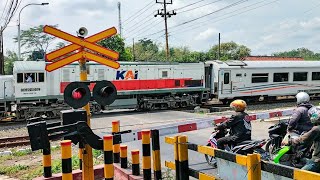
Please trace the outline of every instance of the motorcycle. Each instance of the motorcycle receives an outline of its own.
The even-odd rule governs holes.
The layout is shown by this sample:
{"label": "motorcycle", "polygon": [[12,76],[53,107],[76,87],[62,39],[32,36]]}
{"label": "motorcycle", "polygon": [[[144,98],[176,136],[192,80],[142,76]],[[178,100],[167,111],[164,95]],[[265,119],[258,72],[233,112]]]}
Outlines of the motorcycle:
{"label": "motorcycle", "polygon": [[[309,149],[311,148],[310,146],[290,144],[291,143],[285,143],[289,145],[282,146],[282,148],[275,154],[273,158],[272,158],[274,163],[279,164],[285,165],[298,168],[302,168],[306,163],[306,160],[312,157],[312,150]],[[299,137],[299,135],[297,134],[288,134],[285,138],[284,136],[283,142],[288,141],[286,142],[290,142],[290,139],[293,139]]]}
{"label": "motorcycle", "polygon": [[[250,140],[246,140],[248,141],[243,141],[234,145],[228,146],[230,145],[225,145],[225,151],[245,155],[254,153],[258,153],[261,154],[261,158],[265,160],[270,160],[269,155],[262,147],[266,144],[266,140],[256,140],[258,141]],[[228,132],[225,128],[224,130],[217,130],[213,132],[212,133],[209,138],[207,145],[213,148],[217,148],[217,140],[225,136]],[[215,157],[205,154],[205,158],[207,163],[211,166],[215,168],[217,167],[217,162]]]}
{"label": "motorcycle", "polygon": [[276,154],[281,147],[281,143],[287,132],[288,122],[289,121],[280,121],[280,122],[274,125],[269,127],[268,129],[269,138],[266,144],[265,149],[271,155],[272,155]]}

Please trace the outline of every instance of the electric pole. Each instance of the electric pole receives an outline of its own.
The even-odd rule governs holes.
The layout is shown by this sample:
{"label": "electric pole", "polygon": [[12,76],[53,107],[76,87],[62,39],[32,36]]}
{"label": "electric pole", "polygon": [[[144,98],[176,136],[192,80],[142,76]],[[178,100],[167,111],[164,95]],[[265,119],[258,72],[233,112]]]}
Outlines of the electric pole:
{"label": "electric pole", "polygon": [[221,37],[220,39],[220,34],[219,32],[218,45],[218,60],[220,60],[221,53],[220,52],[220,43]]}
{"label": "electric pole", "polygon": [[122,37],[122,30],[121,17],[121,4],[122,3],[118,2],[118,9],[119,23],[119,29],[120,37]]}
{"label": "electric pole", "polygon": [[4,75],[4,56],[3,41],[3,32],[4,28],[3,30],[1,26],[0,29],[0,75]]}
{"label": "electric pole", "polygon": [[168,4],[172,4],[172,0],[165,0],[161,1],[156,0],[156,3],[159,3],[164,5],[164,8],[160,10],[157,11],[157,14],[155,14],[155,17],[157,17],[157,15],[161,15],[161,17],[164,17],[165,24],[165,28],[166,44],[166,60],[170,59],[169,58],[169,50],[168,35],[167,20],[168,16],[169,18],[174,15],[176,15],[176,12],[173,10],[168,12],[167,9],[166,5]]}
{"label": "electric pole", "polygon": [[132,47],[133,51],[132,49],[133,53],[132,51],[133,55],[133,61],[135,61],[135,50],[134,46],[135,42],[134,41],[134,37],[133,40],[133,49]]}

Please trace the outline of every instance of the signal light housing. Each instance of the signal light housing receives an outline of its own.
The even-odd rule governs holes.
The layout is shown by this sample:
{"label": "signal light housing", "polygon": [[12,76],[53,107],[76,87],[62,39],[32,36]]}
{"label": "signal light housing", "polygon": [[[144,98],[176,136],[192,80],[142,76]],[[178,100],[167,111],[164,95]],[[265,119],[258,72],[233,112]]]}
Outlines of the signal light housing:
{"label": "signal light housing", "polygon": [[84,106],[89,103],[91,96],[91,94],[87,84],[83,82],[73,82],[69,84],[68,84],[64,91],[64,101],[70,106],[75,109],[80,108]]}
{"label": "signal light housing", "polygon": [[105,80],[103,81],[97,81],[95,86],[94,86],[92,94],[93,94],[93,98],[96,102],[102,106],[104,106],[112,104],[115,100],[117,96],[117,91],[115,86],[109,81],[105,81]]}

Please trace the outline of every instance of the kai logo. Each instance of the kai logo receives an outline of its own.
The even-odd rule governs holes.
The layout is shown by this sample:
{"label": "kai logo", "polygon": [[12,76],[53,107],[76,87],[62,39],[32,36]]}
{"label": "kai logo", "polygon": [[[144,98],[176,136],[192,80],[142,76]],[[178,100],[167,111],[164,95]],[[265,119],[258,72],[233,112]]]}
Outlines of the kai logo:
{"label": "kai logo", "polygon": [[125,71],[117,71],[116,78],[116,80],[129,80],[138,79],[138,71],[127,70],[129,71],[123,70]]}

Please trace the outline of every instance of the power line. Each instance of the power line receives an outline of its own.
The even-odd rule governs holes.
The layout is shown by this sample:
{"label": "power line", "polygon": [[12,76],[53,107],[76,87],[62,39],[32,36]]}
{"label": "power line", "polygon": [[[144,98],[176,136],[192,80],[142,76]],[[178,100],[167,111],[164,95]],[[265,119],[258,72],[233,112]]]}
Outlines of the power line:
{"label": "power line", "polygon": [[[139,33],[139,31],[129,36],[129,37],[133,37],[131,36],[142,34],[150,30],[151,29],[155,28],[157,26],[153,26],[153,24],[159,23],[165,20],[161,19],[158,19],[158,21],[155,21],[150,24],[149,24],[143,28],[143,29],[145,30]],[[148,27],[150,28],[144,29],[145,28]],[[141,37],[143,36],[139,36],[137,37]],[[138,33],[140,34],[137,34]]]}
{"label": "power line", "polygon": [[[146,21],[139,21],[138,23],[134,24],[126,29],[125,31],[129,31],[130,30],[134,27],[139,25],[144,22],[145,23],[149,22],[152,18],[153,20],[153,17],[151,17]],[[153,12],[151,12],[151,13],[147,15],[147,17],[153,14]]]}
{"label": "power line", "polygon": [[212,2],[211,2],[200,6],[189,9],[182,11],[179,12],[178,10],[178,12],[179,14],[190,11],[204,7],[215,3],[223,0],[217,0]]}
{"label": "power line", "polygon": [[199,0],[199,1],[189,4],[179,8],[174,9],[177,10],[183,9],[187,7],[191,6],[200,2],[205,1],[203,0]]}
{"label": "power line", "polygon": [[3,10],[1,15],[0,19],[4,19],[3,16],[7,6],[7,4],[9,0],[6,0],[6,2]]}
{"label": "power line", "polygon": [[[126,22],[137,15],[139,15],[139,13],[142,14],[139,12],[143,10],[152,4],[154,2],[152,1],[149,3],[141,9],[136,12],[136,13],[130,16],[130,17],[123,21],[123,24],[125,24],[125,22]],[[131,20],[130,22],[132,22]]]}
{"label": "power line", "polygon": [[[161,22],[156,20],[162,20],[160,19],[155,19],[154,17],[150,17],[147,21],[145,21],[144,25],[137,28],[132,31],[130,31],[128,37],[132,36],[140,32],[141,31],[145,32],[147,27],[151,26],[157,22]],[[152,22],[148,23],[146,23],[150,21],[153,20]],[[149,27],[148,31],[150,29]]]}

